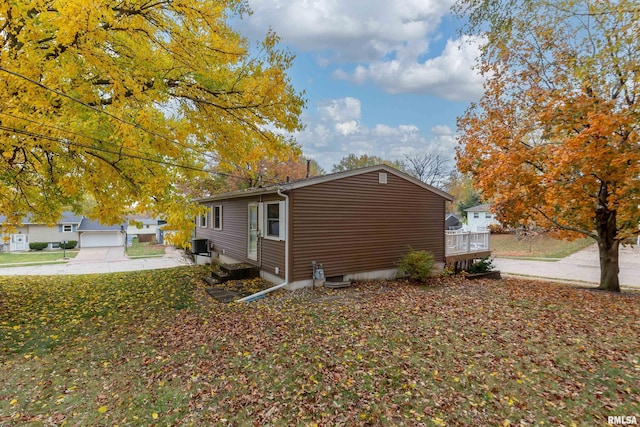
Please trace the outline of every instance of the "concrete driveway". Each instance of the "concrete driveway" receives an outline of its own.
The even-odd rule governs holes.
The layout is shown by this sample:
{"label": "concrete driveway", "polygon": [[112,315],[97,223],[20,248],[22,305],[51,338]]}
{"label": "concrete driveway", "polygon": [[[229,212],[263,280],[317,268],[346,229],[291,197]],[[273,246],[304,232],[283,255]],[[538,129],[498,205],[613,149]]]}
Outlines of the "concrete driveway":
{"label": "concrete driveway", "polygon": [[0,268],[0,275],[43,275],[92,274],[160,269],[189,265],[192,263],[184,255],[183,251],[170,247],[166,247],[164,257],[130,259],[125,256],[123,247],[106,247],[104,248],[82,248],[75,258],[63,264],[47,264],[32,266]]}
{"label": "concrete driveway", "polygon": [[[534,277],[556,279],[577,282],[585,282],[591,284],[598,284],[600,279],[599,253],[596,245],[592,245],[572,255],[554,262],[544,261],[523,260],[504,258],[494,258],[494,264],[497,269],[506,274],[520,275]],[[620,248],[619,264],[620,268],[619,278],[622,287],[640,288],[640,246]]]}
{"label": "concrete driveway", "polygon": [[110,261],[115,261],[127,259],[124,254],[124,246],[119,247],[107,247],[85,248],[80,249],[76,257],[70,260],[71,263],[84,262],[92,262],[101,261],[105,262]]}

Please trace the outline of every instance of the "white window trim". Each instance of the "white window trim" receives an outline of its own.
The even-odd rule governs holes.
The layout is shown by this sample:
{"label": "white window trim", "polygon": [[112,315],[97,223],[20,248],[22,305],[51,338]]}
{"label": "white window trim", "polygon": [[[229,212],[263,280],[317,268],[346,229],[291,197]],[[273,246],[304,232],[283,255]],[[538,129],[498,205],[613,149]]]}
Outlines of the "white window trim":
{"label": "white window trim", "polygon": [[[63,224],[62,227],[62,232],[65,233],[69,233],[73,232],[73,225],[67,224]],[[66,231],[66,227],[69,227],[68,231],[67,229]]]}
{"label": "white window trim", "polygon": [[479,212],[473,212],[473,218],[475,219],[479,219],[480,217]]}
{"label": "white window trim", "polygon": [[[223,229],[223,205],[214,205],[212,208],[212,225],[214,230],[218,230],[219,231]],[[215,226],[216,222],[216,209],[219,208],[219,226],[217,227]]]}
{"label": "white window trim", "polygon": [[[272,201],[268,202],[263,202],[263,228],[264,232],[262,234],[263,238],[270,240],[277,241],[282,241],[286,240],[286,226],[287,222],[285,220],[286,213],[284,201]],[[268,226],[268,205],[272,205],[277,204],[279,208],[279,235],[277,236],[268,234],[269,229]]]}
{"label": "white window trim", "polygon": [[207,215],[206,213],[199,216],[199,227],[202,228],[207,228]]}

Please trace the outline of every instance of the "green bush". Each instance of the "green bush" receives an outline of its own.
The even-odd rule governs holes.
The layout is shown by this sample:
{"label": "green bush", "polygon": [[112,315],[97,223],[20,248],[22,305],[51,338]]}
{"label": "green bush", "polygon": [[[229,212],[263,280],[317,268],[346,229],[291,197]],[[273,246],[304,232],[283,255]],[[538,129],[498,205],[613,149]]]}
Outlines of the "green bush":
{"label": "green bush", "polygon": [[474,274],[479,273],[483,273],[491,271],[494,267],[489,257],[485,257],[480,260],[474,263],[467,269],[467,273]]}
{"label": "green bush", "polygon": [[46,242],[30,242],[29,245],[30,249],[36,251],[40,251],[48,247],[48,243]]}
{"label": "green bush", "polygon": [[406,274],[409,278],[420,281],[425,281],[431,274],[434,264],[433,254],[431,252],[423,251],[416,251],[411,248],[410,252],[403,256],[398,263],[398,269],[400,274]]}
{"label": "green bush", "polygon": [[78,241],[70,240],[66,242],[66,244],[62,242],[59,243],[59,247],[62,249],[73,249],[77,246],[77,242]]}

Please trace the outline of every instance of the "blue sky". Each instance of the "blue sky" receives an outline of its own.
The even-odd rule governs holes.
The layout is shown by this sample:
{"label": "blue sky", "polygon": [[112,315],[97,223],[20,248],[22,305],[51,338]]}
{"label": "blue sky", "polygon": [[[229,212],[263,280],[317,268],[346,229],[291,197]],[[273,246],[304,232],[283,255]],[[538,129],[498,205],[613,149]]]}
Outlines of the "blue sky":
{"label": "blue sky", "polygon": [[454,158],[456,117],[482,94],[482,79],[473,69],[478,52],[476,39],[456,34],[460,24],[448,11],[454,0],[248,0],[254,13],[238,23],[237,28],[252,40],[259,40],[271,28],[282,37],[281,45],[296,53],[296,60],[289,74],[296,90],[304,92],[308,103],[302,119],[307,129],[295,135],[306,156],[316,159],[327,171],[348,153],[375,155],[394,160],[419,153],[440,154]]}

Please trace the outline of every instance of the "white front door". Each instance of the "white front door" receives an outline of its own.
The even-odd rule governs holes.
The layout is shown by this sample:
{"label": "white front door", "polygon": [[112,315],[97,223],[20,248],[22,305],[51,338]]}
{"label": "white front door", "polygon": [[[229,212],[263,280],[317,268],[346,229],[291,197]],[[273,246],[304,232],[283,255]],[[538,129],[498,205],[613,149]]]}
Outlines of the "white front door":
{"label": "white front door", "polygon": [[258,205],[254,203],[248,205],[248,246],[247,257],[252,260],[257,260],[258,242],[259,229],[258,212]]}
{"label": "white front door", "polygon": [[28,246],[28,236],[23,234],[13,234],[11,240],[11,250],[18,251],[27,250]]}

